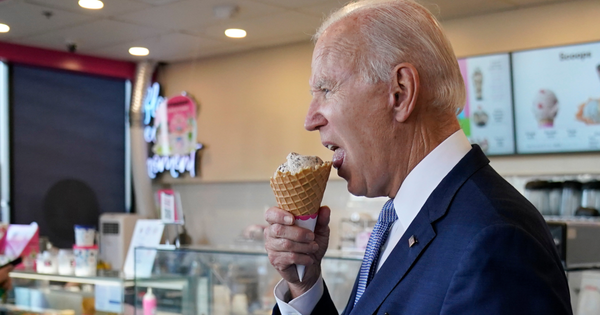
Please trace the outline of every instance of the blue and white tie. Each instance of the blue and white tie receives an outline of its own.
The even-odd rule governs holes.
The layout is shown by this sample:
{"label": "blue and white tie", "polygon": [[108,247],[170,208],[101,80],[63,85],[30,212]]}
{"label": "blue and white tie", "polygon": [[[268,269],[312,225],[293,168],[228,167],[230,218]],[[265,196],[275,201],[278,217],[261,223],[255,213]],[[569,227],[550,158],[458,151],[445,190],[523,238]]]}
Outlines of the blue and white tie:
{"label": "blue and white tie", "polygon": [[355,305],[364,293],[370,281],[373,279],[378,263],[381,246],[384,244],[389,234],[391,226],[398,218],[393,205],[393,198],[387,201],[382,210],[370,236],[360,270],[359,279],[354,305]]}

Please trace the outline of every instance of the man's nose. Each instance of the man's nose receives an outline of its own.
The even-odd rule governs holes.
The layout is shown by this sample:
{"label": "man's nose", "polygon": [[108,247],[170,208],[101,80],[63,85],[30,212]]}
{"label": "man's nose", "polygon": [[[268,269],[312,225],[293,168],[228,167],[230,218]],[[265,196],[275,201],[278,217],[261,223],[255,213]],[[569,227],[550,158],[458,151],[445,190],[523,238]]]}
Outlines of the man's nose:
{"label": "man's nose", "polygon": [[320,111],[320,108],[317,102],[312,101],[309,107],[307,115],[305,119],[304,126],[306,130],[311,131],[320,130],[318,129],[327,124],[327,121]]}

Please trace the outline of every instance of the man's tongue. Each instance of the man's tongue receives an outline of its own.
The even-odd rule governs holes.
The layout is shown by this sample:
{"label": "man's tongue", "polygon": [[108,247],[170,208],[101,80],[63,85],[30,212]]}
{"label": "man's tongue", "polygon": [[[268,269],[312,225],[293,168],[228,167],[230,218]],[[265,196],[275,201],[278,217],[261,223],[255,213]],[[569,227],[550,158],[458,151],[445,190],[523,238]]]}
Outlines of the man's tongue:
{"label": "man's tongue", "polygon": [[332,166],[337,169],[339,169],[343,163],[345,155],[345,151],[342,149],[339,148],[335,150],[335,151],[332,158]]}

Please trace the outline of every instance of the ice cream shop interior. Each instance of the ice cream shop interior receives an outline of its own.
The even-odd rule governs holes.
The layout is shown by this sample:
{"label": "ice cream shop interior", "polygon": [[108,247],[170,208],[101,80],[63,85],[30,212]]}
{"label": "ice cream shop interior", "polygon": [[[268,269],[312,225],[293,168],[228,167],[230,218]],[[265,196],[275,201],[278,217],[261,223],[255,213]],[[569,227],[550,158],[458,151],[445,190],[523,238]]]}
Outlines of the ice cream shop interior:
{"label": "ice cream shop interior", "polygon": [[[287,189],[306,180],[315,182],[313,205],[331,207],[329,248],[321,264],[322,274],[338,312],[345,310],[371,233],[387,197],[368,198],[351,194],[344,179],[331,166],[332,152],[322,144],[318,133],[305,130],[305,118],[312,98],[309,86],[315,32],[328,14],[346,5],[345,0],[0,0],[0,267],[0,313],[13,314],[271,314],[276,301],[273,289],[281,278],[265,251],[265,211],[273,206],[292,211]],[[573,314],[600,314],[600,110],[600,2],[596,0],[417,0],[435,15],[451,42],[466,89],[465,107],[456,117],[469,142],[479,145],[497,171],[538,209],[548,225],[568,280]],[[317,175],[299,172],[300,178],[281,177],[306,162],[321,172]],[[297,216],[310,218],[313,213],[300,211]],[[321,157],[303,159],[302,155]]]}

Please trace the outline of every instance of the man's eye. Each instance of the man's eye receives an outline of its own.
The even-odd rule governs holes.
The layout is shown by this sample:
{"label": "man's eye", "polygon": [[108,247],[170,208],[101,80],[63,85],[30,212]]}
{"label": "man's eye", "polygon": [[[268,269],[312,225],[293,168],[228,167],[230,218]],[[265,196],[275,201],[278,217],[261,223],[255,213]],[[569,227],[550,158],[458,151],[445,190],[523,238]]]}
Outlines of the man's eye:
{"label": "man's eye", "polygon": [[324,92],[326,94],[330,92],[330,90],[325,88],[320,89],[323,91],[321,92]]}

